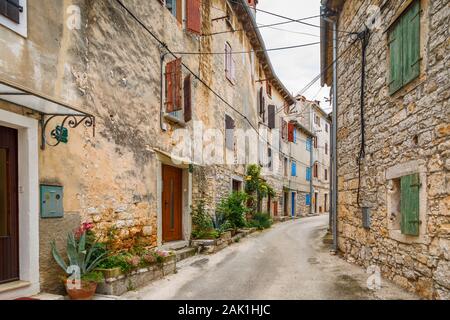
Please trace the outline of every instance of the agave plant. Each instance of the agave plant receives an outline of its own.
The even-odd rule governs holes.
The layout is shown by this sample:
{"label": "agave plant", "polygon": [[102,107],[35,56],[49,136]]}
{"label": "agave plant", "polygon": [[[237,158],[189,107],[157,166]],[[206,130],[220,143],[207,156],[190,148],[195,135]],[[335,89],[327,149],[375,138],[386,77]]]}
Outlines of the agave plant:
{"label": "agave plant", "polygon": [[79,240],[77,240],[74,233],[68,233],[66,249],[69,264],[68,265],[59,253],[56,247],[55,241],[51,242],[53,256],[58,265],[63,269],[66,274],[72,275],[71,271],[74,266],[79,268],[81,277],[89,274],[94,271],[97,266],[106,258],[107,252],[97,253],[98,247],[94,244],[87,248],[86,241],[86,232],[83,232],[80,236]]}

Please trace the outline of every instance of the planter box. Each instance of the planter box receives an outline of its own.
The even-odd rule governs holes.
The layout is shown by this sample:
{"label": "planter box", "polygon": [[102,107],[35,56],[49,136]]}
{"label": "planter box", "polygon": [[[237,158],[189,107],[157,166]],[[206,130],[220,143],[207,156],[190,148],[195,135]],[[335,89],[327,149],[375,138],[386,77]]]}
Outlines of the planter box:
{"label": "planter box", "polygon": [[98,271],[103,273],[105,279],[117,278],[118,277],[123,274],[122,273],[120,266],[116,268],[108,269],[104,269],[100,268],[96,269]]}
{"label": "planter box", "polygon": [[126,275],[122,274],[116,277],[110,278],[106,278],[104,282],[99,284],[96,292],[100,294],[119,296],[127,292],[149,284],[153,281],[163,278],[164,276],[172,274],[176,272],[176,255],[172,255],[165,258],[163,263],[156,263],[148,267],[136,270]]}

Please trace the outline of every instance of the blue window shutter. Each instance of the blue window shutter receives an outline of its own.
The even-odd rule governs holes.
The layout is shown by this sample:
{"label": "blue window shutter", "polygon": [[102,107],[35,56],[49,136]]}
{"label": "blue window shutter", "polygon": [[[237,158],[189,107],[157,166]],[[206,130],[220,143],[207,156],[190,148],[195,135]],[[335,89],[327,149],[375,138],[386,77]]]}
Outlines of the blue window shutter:
{"label": "blue window shutter", "polygon": [[306,147],[307,151],[311,151],[312,147],[312,139],[310,138],[308,138],[306,142]]}
{"label": "blue window shutter", "polygon": [[291,175],[295,177],[296,175],[296,163],[294,162],[292,162],[291,171]]}
{"label": "blue window shutter", "polygon": [[306,171],[306,180],[309,181],[311,180],[311,168],[307,168]]}
{"label": "blue window shutter", "polygon": [[309,206],[311,205],[311,198],[310,194],[306,194],[306,205]]}
{"label": "blue window shutter", "polygon": [[297,141],[297,131],[294,127],[293,136],[293,142],[296,143]]}

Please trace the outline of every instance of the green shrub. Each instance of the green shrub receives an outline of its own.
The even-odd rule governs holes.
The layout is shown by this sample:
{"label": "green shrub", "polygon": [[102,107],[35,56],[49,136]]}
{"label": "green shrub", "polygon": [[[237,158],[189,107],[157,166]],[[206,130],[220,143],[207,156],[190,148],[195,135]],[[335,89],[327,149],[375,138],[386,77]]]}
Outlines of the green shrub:
{"label": "green shrub", "polygon": [[240,192],[234,192],[227,198],[223,199],[217,208],[217,213],[223,216],[229,222],[229,226],[235,229],[245,227],[246,223],[245,216],[248,211],[246,206],[246,202],[248,198],[246,193]]}
{"label": "green shrub", "polygon": [[99,264],[97,268],[104,269],[109,269],[120,268],[122,272],[126,274],[127,273],[131,272],[136,267],[131,263],[130,259],[134,256],[129,253],[123,252],[110,256]]}
{"label": "green shrub", "polygon": [[195,239],[214,239],[218,237],[218,232],[214,230],[213,220],[206,210],[204,201],[199,201],[196,207],[192,209],[192,222],[193,226],[192,237]]}
{"label": "green shrub", "polygon": [[91,272],[82,276],[81,279],[82,281],[89,282],[102,283],[104,279],[103,273],[95,271],[96,272]]}
{"label": "green shrub", "polygon": [[258,213],[254,215],[248,225],[251,227],[257,228],[257,229],[261,230],[270,228],[272,226],[273,222],[269,214],[263,213]]}

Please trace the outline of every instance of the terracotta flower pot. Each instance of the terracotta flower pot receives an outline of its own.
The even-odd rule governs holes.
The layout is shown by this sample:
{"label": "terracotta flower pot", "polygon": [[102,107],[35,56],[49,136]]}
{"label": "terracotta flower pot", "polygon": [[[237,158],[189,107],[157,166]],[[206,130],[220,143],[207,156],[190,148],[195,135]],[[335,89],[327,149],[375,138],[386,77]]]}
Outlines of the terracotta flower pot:
{"label": "terracotta flower pot", "polygon": [[65,284],[66,290],[71,300],[91,300],[93,297],[96,291],[97,285],[97,283],[93,282],[89,282],[81,281],[81,285],[80,288],[76,288],[75,283],[76,282],[72,282],[72,286],[69,286],[71,280],[66,280]]}

